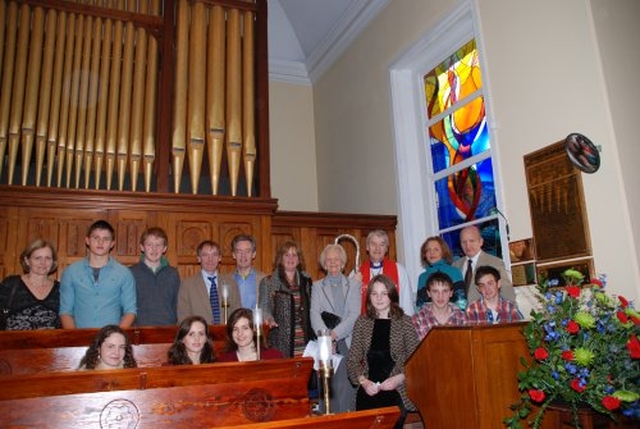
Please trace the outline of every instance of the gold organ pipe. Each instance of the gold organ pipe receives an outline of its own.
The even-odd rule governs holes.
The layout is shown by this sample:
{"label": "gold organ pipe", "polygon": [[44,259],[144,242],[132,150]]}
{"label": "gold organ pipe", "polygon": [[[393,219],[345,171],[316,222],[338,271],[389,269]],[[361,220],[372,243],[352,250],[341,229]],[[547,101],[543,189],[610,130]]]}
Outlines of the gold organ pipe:
{"label": "gold organ pipe", "polygon": [[[25,92],[25,100],[21,131],[22,137],[22,178],[21,185],[26,187],[34,141],[38,101],[39,79],[42,61],[45,17],[44,9],[40,7],[36,7],[33,11],[31,34]],[[40,163],[36,163],[35,171],[39,173],[42,168],[43,155],[39,158]]]}
{"label": "gold organ pipe", "polygon": [[[75,159],[74,163],[75,171],[75,188],[80,188],[80,178],[82,171],[82,167],[87,136],[86,134],[87,130],[86,124],[88,115],[89,97],[89,82],[91,75],[90,70],[92,46],[93,46],[92,38],[93,32],[93,18],[90,16],[85,17],[83,43],[81,58],[81,67],[78,71],[80,81],[78,107],[77,135],[75,149]],[[86,175],[89,175],[91,163],[89,159],[89,164],[85,167]]]}
{"label": "gold organ pipe", "polygon": [[[5,29],[6,19],[0,19],[0,47],[4,47],[5,35]],[[7,2],[0,2],[0,17],[6,17],[6,12]],[[0,51],[0,70],[2,70],[3,62],[2,48]]]}
{"label": "gold organ pipe", "polygon": [[243,154],[246,184],[248,197],[252,196],[252,188],[256,157],[255,126],[255,119],[254,106],[255,100],[254,81],[254,25],[253,12],[245,10],[243,24],[244,31],[243,38],[243,58],[242,62],[243,70],[242,76],[243,84],[243,104],[242,108],[243,114],[243,135],[244,139],[243,150]]}
{"label": "gold organ pipe", "polygon": [[97,118],[95,137],[94,160],[94,183],[95,189],[99,189],[101,184],[101,178],[105,153],[106,139],[107,113],[109,105],[109,74],[111,66],[111,55],[113,22],[106,18],[104,25],[101,51],[100,76]]}
{"label": "gold organ pipe", "polygon": [[[9,125],[9,119],[11,104],[11,99],[14,70],[14,65],[16,49],[17,26],[18,16],[18,7],[16,2],[10,2],[7,11],[6,43],[4,46],[4,51],[2,80],[2,84],[0,96],[0,160],[4,160],[6,150]],[[0,162],[0,175],[2,172],[4,162]]]}
{"label": "gold organ pipe", "polygon": [[76,22],[76,36],[73,53],[73,63],[71,75],[67,75],[71,81],[71,90],[69,112],[69,122],[67,135],[66,154],[66,186],[71,187],[71,180],[76,143],[79,105],[80,81],[80,73],[82,61],[83,39],[84,22],[85,18],[83,15],[78,15]]}
{"label": "gold organ pipe", "polygon": [[[129,161],[130,165],[131,191],[136,191],[142,156],[142,133],[144,109],[144,104],[145,82],[144,84],[147,49],[147,31],[140,26],[136,31],[134,68],[133,77],[132,105],[131,112],[130,149]],[[140,0],[140,9],[146,13],[148,6],[148,0]]]}
{"label": "gold organ pipe", "polygon": [[[59,121],[61,108],[60,104],[62,92],[63,67],[65,63],[66,29],[67,22],[66,17],[66,12],[59,12],[57,21],[56,40],[56,45],[54,59],[53,78],[51,100],[51,113],[50,113],[47,137],[47,161],[49,169],[47,173],[47,187],[52,186],[53,174],[53,170],[55,163],[56,153],[58,141]],[[59,170],[63,167],[58,166]]]}
{"label": "gold organ pipe", "polygon": [[9,154],[8,177],[8,184],[12,184],[16,165],[19,142],[21,118],[23,112],[25,83],[26,78],[27,52],[30,28],[30,10],[28,4],[23,4],[20,9],[20,13],[15,68],[15,77],[13,83],[13,90],[11,102],[11,109],[9,125],[9,137],[8,146]]}
{"label": "gold organ pipe", "polygon": [[199,1],[192,5],[189,47],[189,73],[188,96],[188,153],[190,165],[192,193],[197,194],[203,156],[205,139],[204,132],[205,80],[206,62],[201,58],[205,53],[206,15],[207,11],[205,5]]}
{"label": "gold organ pipe", "polygon": [[[105,155],[106,167],[106,188],[110,190],[111,188],[116,156],[116,141],[117,137],[119,96],[120,94],[121,64],[123,25],[122,21],[116,21],[114,25],[112,41],[113,39],[112,56],[109,81],[109,103],[107,117],[107,134]],[[118,9],[123,9],[123,0],[118,0]]]}
{"label": "gold organ pipe", "polygon": [[208,40],[207,67],[209,78],[207,82],[208,123],[207,134],[209,160],[212,194],[217,196],[221,172],[221,164],[225,130],[225,22],[224,9],[217,5],[212,7],[208,31]]}
{"label": "gold organ pipe", "polygon": [[75,38],[76,17],[75,14],[69,14],[67,21],[67,31],[64,54],[64,66],[62,76],[62,95],[60,111],[60,120],[58,140],[58,159],[57,182],[59,187],[62,186],[62,180],[66,157],[69,121],[70,94],[71,88],[70,77],[72,73],[73,57],[73,49]]}
{"label": "gold organ pipe", "polygon": [[231,193],[234,197],[237,193],[237,187],[242,146],[241,113],[241,81],[240,18],[240,12],[236,9],[232,9],[228,11],[227,23],[227,91],[226,95],[227,117],[227,131],[226,135],[227,143],[227,156],[231,186]]}
{"label": "gold organ pipe", "polygon": [[174,192],[179,193],[186,146],[186,134],[185,130],[187,98],[187,73],[188,51],[188,36],[189,8],[187,0],[179,0],[176,19],[177,23],[176,36],[175,76],[174,111],[174,122],[172,140],[173,170],[174,178]]}
{"label": "gold organ pipe", "polygon": [[98,90],[100,82],[98,78],[100,69],[100,53],[102,45],[102,37],[103,23],[101,18],[96,18],[93,25],[92,47],[90,57],[91,57],[89,91],[87,105],[87,120],[84,149],[84,188],[88,189],[92,170],[95,146],[95,137],[97,116]]}
{"label": "gold organ pipe", "polygon": [[[47,147],[47,128],[50,110],[52,78],[52,73],[47,72],[53,69],[56,34],[56,18],[57,14],[54,9],[50,9],[47,13],[45,35],[45,41],[42,64],[40,78],[41,78],[38,111],[36,126],[36,180],[35,185],[39,187],[42,179],[42,170],[45,160],[45,154]],[[47,162],[47,171],[49,175],[54,163]]]}
{"label": "gold organ pipe", "polygon": [[[150,192],[153,172],[153,165],[155,158],[155,134],[157,94],[157,89],[158,73],[157,69],[158,59],[158,41],[151,35],[148,41],[147,68],[145,98],[144,104],[145,108],[143,131],[144,138],[143,149],[144,179],[146,192]],[[160,0],[151,0],[149,11],[151,15],[156,16],[160,14]]]}
{"label": "gold organ pipe", "polygon": [[[129,148],[129,137],[131,122],[131,109],[132,95],[131,95],[133,76],[132,77],[135,36],[135,28],[132,22],[127,22],[125,26],[125,43],[123,52],[120,105],[118,133],[117,152],[118,190],[123,191]],[[130,1],[128,11],[135,12],[135,2]]]}

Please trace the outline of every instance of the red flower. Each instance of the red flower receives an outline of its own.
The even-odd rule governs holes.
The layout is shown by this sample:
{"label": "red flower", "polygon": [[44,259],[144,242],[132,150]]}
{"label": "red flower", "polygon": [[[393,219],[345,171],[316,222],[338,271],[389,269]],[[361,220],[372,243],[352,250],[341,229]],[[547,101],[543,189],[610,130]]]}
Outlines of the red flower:
{"label": "red flower", "polygon": [[621,403],[621,402],[618,398],[611,396],[605,396],[602,400],[603,405],[607,410],[612,411],[620,407]]}
{"label": "red flower", "polygon": [[573,351],[569,350],[565,350],[567,351],[563,351],[561,355],[564,360],[569,361],[573,361],[574,359],[574,355]]}
{"label": "red flower", "polygon": [[577,392],[580,393],[586,390],[586,386],[582,386],[579,379],[573,379],[570,384],[571,388]]}
{"label": "red flower", "polygon": [[618,296],[618,298],[621,304],[621,307],[624,309],[628,307],[628,301],[622,296]]}
{"label": "red flower", "polygon": [[621,311],[618,311],[616,314],[617,317],[623,325],[629,322],[629,319],[625,313]]}
{"label": "red flower", "polygon": [[592,279],[591,282],[591,284],[600,288],[604,287],[603,286],[603,282],[598,279]]}
{"label": "red flower", "polygon": [[538,347],[534,352],[534,357],[538,360],[545,360],[549,355],[547,350],[542,347]]}
{"label": "red flower", "polygon": [[581,288],[576,286],[568,286],[567,285],[566,290],[570,297],[577,298],[579,297],[581,292]]}
{"label": "red flower", "polygon": [[530,389],[528,392],[531,399],[535,402],[539,403],[543,401],[545,401],[544,400],[546,396],[544,391],[535,389]]}
{"label": "red flower", "polygon": [[580,328],[578,324],[575,321],[571,320],[570,320],[567,325],[566,329],[568,333],[573,334],[575,334],[579,332]]}
{"label": "red flower", "polygon": [[636,335],[632,335],[628,342],[627,343],[627,347],[630,353],[631,358],[636,359],[640,359],[640,342],[637,337]]}
{"label": "red flower", "polygon": [[629,317],[633,322],[635,326],[636,326],[640,325],[640,318],[639,318],[634,315],[630,315]]}

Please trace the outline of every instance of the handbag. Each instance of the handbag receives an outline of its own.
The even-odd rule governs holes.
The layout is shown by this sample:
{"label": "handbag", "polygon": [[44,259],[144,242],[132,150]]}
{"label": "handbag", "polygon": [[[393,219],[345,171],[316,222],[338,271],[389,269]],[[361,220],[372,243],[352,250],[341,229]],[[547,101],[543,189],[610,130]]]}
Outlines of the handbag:
{"label": "handbag", "polygon": [[331,330],[341,323],[341,317],[333,313],[325,311],[324,311],[322,312],[321,313],[321,317],[326,327]]}
{"label": "handbag", "polygon": [[8,300],[6,306],[0,310],[0,330],[6,330],[6,325],[9,314],[11,310],[11,306],[16,289],[18,283],[16,282],[13,286]]}

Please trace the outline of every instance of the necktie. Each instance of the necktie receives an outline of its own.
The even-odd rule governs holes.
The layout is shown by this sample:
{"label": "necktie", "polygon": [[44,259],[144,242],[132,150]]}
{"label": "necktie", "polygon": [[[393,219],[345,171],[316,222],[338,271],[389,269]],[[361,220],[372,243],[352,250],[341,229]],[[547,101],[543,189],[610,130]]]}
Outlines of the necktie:
{"label": "necktie", "polygon": [[218,293],[216,283],[216,276],[212,277],[207,277],[211,284],[209,293],[211,308],[212,308],[213,324],[216,325],[220,324],[220,309]]}
{"label": "necktie", "polygon": [[468,258],[467,267],[464,279],[466,288],[467,296],[470,287],[472,283],[473,273],[473,269],[472,260]]}

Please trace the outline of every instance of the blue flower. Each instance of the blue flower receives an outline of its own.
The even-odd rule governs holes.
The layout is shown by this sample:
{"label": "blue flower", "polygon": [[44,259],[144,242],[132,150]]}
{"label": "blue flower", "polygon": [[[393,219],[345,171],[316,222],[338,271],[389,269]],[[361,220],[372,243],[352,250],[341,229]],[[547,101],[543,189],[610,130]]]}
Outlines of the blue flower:
{"label": "blue flower", "polygon": [[558,304],[558,305],[562,303],[564,296],[562,292],[558,291],[556,292],[555,293],[555,303]]}

